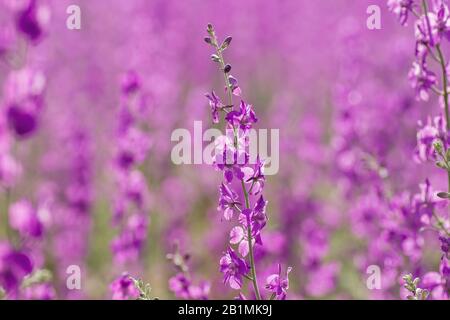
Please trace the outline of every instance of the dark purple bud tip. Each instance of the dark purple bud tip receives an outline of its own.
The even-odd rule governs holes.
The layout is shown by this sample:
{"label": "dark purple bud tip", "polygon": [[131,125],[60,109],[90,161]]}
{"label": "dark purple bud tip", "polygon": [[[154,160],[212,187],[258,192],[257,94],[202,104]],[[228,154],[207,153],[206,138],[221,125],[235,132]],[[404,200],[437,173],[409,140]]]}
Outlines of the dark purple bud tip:
{"label": "dark purple bud tip", "polygon": [[204,40],[207,44],[212,44],[212,42],[211,38],[207,37],[205,37]]}
{"label": "dark purple bud tip", "polygon": [[230,36],[226,37],[221,46],[222,51],[223,50],[227,48],[230,44],[232,40],[232,38],[233,37]]}
{"label": "dark purple bud tip", "polygon": [[227,73],[229,73],[231,70],[231,66],[232,65],[228,64],[224,67],[224,72]]}
{"label": "dark purple bud tip", "polygon": [[213,30],[213,27],[211,23],[208,23],[207,26],[207,31],[210,32]]}

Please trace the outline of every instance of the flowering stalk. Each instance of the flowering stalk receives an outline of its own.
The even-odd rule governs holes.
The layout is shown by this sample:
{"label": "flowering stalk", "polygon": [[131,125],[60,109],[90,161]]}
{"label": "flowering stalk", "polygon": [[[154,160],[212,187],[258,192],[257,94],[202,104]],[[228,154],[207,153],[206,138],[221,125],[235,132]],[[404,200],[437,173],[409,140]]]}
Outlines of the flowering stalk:
{"label": "flowering stalk", "polygon": [[[207,31],[210,36],[210,42],[216,50],[216,55],[212,55],[212,59],[219,62],[220,70],[223,72],[226,89],[228,96],[228,106],[232,108],[233,106],[233,90],[235,89],[230,82],[230,78],[228,75],[231,69],[230,65],[225,63],[223,52],[229,45],[231,41],[232,37],[227,37],[220,46],[212,25],[208,23]],[[251,278],[255,292],[257,300],[261,300],[261,294],[258,286],[255,262],[253,248],[253,240],[251,223],[247,225],[247,238],[249,254]],[[243,178],[241,178],[241,185],[245,200],[245,208],[250,210],[250,204],[248,192]],[[237,128],[233,122],[232,127],[233,131],[234,147],[238,149],[238,141]]]}
{"label": "flowering stalk", "polygon": [[[450,124],[449,103],[448,80],[446,62],[439,43],[436,43],[436,50],[438,54],[437,58],[442,74],[442,91],[438,92],[442,95],[444,102],[445,115],[446,123],[446,129],[448,133],[450,130]],[[432,34],[431,27],[429,24],[428,12],[428,8],[426,0],[422,0],[423,11],[427,17],[427,22],[429,29],[430,34],[430,38],[432,38]],[[448,190],[450,193],[450,170],[447,170],[448,184]],[[427,47],[430,53],[433,57],[437,57],[436,56],[432,51],[431,47]]]}
{"label": "flowering stalk", "polygon": [[[436,117],[432,123],[430,117],[427,124],[421,128],[417,135],[419,160],[425,161],[430,159],[437,160],[436,166],[447,171],[448,191],[437,193],[437,197],[449,200],[450,196],[450,121],[447,65],[441,47],[441,41],[450,39],[450,11],[445,1],[435,2],[433,8],[429,11],[427,0],[421,0],[422,11],[419,15],[414,9],[414,1],[396,3],[403,8],[403,15],[407,17],[407,12],[411,11],[418,19],[415,24],[416,48],[416,61],[409,75],[420,99],[428,101],[428,91],[431,90],[443,98],[445,117],[445,126],[442,117]],[[449,228],[450,217],[447,210],[447,222],[440,218],[436,212],[437,206],[433,205],[429,210],[428,216],[420,222],[429,224],[432,216],[438,224],[434,226],[439,232],[439,238],[442,244],[441,248],[443,253],[440,265],[440,273],[430,272],[424,275],[424,282],[425,290],[417,287],[420,278],[413,279],[411,274],[404,276],[405,288],[412,293],[407,299],[423,300],[430,296],[435,299],[447,299],[450,291],[448,281],[448,247],[450,233]],[[438,63],[442,76],[442,90],[436,89],[436,75],[426,67],[426,59],[428,54]],[[390,7],[395,13],[395,6]],[[431,202],[438,203],[430,198]],[[394,0],[388,3],[394,4]],[[426,189],[429,189],[429,181]],[[437,54],[433,53],[435,48]]]}

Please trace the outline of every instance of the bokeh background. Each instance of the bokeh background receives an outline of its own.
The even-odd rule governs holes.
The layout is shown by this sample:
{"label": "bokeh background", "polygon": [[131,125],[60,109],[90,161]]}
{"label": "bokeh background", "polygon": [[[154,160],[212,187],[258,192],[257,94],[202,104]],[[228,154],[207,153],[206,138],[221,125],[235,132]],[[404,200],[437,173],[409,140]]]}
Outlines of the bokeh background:
{"label": "bokeh background", "polygon": [[[278,174],[267,177],[265,194],[269,224],[263,235],[264,246],[256,249],[260,282],[276,270],[276,263],[292,267],[288,299],[397,299],[403,297],[401,275],[410,272],[418,276],[438,270],[441,253],[436,232],[419,228],[419,213],[411,208],[411,200],[427,196],[424,185],[427,178],[435,190],[445,189],[447,179],[434,165],[415,162],[417,123],[442,112],[437,99],[419,103],[407,79],[415,51],[413,23],[403,28],[382,0],[267,0],[224,1],[178,0],[39,0],[30,14],[38,27],[18,26],[17,17],[29,4],[29,0],[0,0],[0,184],[0,238],[32,255],[35,267],[51,270],[55,298],[111,299],[110,282],[125,271],[151,284],[154,295],[167,300],[175,297],[167,282],[178,272],[166,255],[174,252],[176,243],[182,253],[189,253],[189,272],[194,282],[208,281],[211,285],[209,298],[235,298],[236,292],[224,285],[217,264],[227,245],[231,223],[223,220],[217,205],[221,173],[206,165],[174,165],[170,159],[172,131],[177,128],[193,129],[193,121],[202,120],[205,128],[213,125],[205,93],[213,89],[222,95],[222,76],[210,60],[211,48],[203,42],[207,23],[213,23],[219,37],[234,37],[225,55],[248,103],[252,103],[259,118],[257,128],[280,129],[280,166]],[[8,227],[8,214],[17,203],[16,211],[34,210],[43,230],[27,238]],[[117,149],[136,147],[142,158],[135,177],[126,181],[116,172]],[[25,100],[29,134],[13,134],[8,126],[8,102]],[[139,196],[142,221],[117,222],[124,196]],[[132,107],[141,131],[127,140],[117,134],[123,119],[124,102]],[[82,272],[82,290],[66,289],[67,266],[80,265]],[[73,3],[81,7],[81,30],[66,29],[67,7]],[[377,265],[381,269],[382,289],[370,291],[366,285],[368,265]],[[374,4],[381,8],[381,30],[367,29],[367,6]],[[125,99],[124,78],[138,76],[133,102]]]}

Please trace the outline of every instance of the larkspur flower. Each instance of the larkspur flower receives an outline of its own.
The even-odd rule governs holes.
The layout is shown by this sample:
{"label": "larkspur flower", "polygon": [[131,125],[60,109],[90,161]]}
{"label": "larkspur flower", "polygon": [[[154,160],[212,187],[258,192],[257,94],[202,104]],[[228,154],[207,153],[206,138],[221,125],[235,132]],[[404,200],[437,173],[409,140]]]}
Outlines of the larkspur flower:
{"label": "larkspur flower", "polygon": [[[239,226],[234,226],[230,232],[230,244],[234,245],[238,244],[238,252],[242,255],[240,256],[245,257],[248,255],[249,251],[249,242],[248,235],[246,231],[243,227]],[[255,241],[256,240],[252,238],[251,240],[253,245],[254,245]]]}
{"label": "larkspur flower", "polygon": [[237,132],[237,137],[234,137],[234,132],[227,130],[227,134],[216,139],[215,142],[215,152],[214,165],[217,170],[223,171],[224,178],[227,183],[231,183],[235,177],[238,181],[244,178],[243,166],[247,164],[249,159],[249,156],[246,151],[247,141],[247,136],[241,131]]}
{"label": "larkspur flower", "polygon": [[441,249],[445,257],[446,256],[448,260],[449,259],[450,245],[450,237],[448,236],[440,236],[439,239],[441,243]]}
{"label": "larkspur flower", "polygon": [[428,117],[427,122],[423,124],[420,120],[418,124],[420,128],[417,133],[417,139],[416,160],[420,162],[424,162],[437,159],[435,150],[433,145],[436,140],[439,140],[443,145],[445,150],[449,144],[449,138],[448,134],[446,130],[446,124],[445,120],[442,116],[438,116],[434,118]]}
{"label": "larkspur flower", "polygon": [[401,25],[405,25],[407,24],[408,16],[412,9],[413,9],[414,1],[412,0],[388,0],[388,9],[398,16]]}
{"label": "larkspur flower", "polygon": [[29,256],[23,252],[15,250],[9,244],[2,242],[4,243],[0,243],[0,286],[7,292],[5,293],[16,295],[20,285],[23,280],[25,276],[29,275],[33,269],[33,265],[31,260]]}
{"label": "larkspur flower", "polygon": [[133,281],[128,273],[124,273],[114,280],[110,285],[110,290],[112,294],[112,300],[124,300],[137,299],[139,296],[139,291],[136,287]]}
{"label": "larkspur flower", "polygon": [[253,167],[254,168],[248,167],[241,168],[244,173],[244,181],[249,184],[250,184],[249,193],[255,196],[259,194],[263,191],[265,181],[264,170],[264,161],[260,161],[259,155]]}
{"label": "larkspur flower", "polygon": [[240,203],[238,195],[228,186],[226,184],[222,183],[219,189],[220,194],[218,210],[223,211],[223,215],[226,220],[230,220],[233,216],[234,212],[238,210],[241,203]]}
{"label": "larkspur flower", "polygon": [[447,300],[449,299],[450,277],[450,263],[448,259],[444,256],[441,260],[439,272],[429,272],[424,275],[422,279],[422,287],[430,292],[430,295],[433,300]]}
{"label": "larkspur flower", "polygon": [[211,109],[213,123],[219,123],[219,111],[223,110],[224,106],[220,100],[220,98],[216,95],[214,91],[212,91],[211,94],[206,94],[204,95],[208,98]]}
{"label": "larkspur flower", "polygon": [[23,292],[23,298],[29,300],[51,300],[55,299],[56,295],[55,289],[54,289],[52,285],[48,283],[41,283],[39,284],[33,285],[24,289]]}
{"label": "larkspur flower", "polygon": [[179,273],[169,279],[169,289],[174,293],[177,298],[188,299],[206,300],[208,296],[210,289],[210,283],[203,281],[198,285],[194,285],[183,273]]}
{"label": "larkspur flower", "polygon": [[16,14],[16,23],[17,29],[25,35],[30,41],[35,42],[39,41],[42,37],[44,33],[44,30],[49,21],[50,17],[50,13],[48,7],[41,4],[39,4],[38,0],[28,0],[21,2],[24,4],[23,7],[18,10]]}
{"label": "larkspur flower", "polygon": [[266,226],[267,220],[266,208],[268,201],[267,202],[261,194],[253,207],[255,208],[251,209],[247,208],[243,210],[239,217],[240,223],[246,228],[251,227],[251,232],[252,236],[256,239],[256,243],[261,244],[260,231]]}
{"label": "larkspur flower", "polygon": [[278,264],[278,273],[273,274],[267,277],[266,282],[266,289],[270,291],[273,295],[276,300],[286,300],[287,291],[289,287],[289,274],[293,268],[288,267],[286,271],[286,276],[282,275],[281,264]]}
{"label": "larkspur flower", "polygon": [[232,248],[228,248],[227,252],[221,257],[220,262],[220,270],[224,275],[224,283],[228,283],[231,288],[238,290],[242,287],[242,278],[248,273],[250,269],[245,260],[239,258]]}
{"label": "larkspur flower", "polygon": [[9,219],[11,227],[19,232],[22,236],[29,237],[38,238],[42,236],[44,227],[41,219],[38,214],[38,210],[36,210],[30,202],[26,200],[21,200],[21,201],[14,203],[10,206],[9,215]]}
{"label": "larkspur flower", "polygon": [[428,69],[425,62],[420,63],[414,62],[410,71],[408,75],[412,86],[416,91],[416,96],[418,100],[428,101],[429,97],[429,92],[433,86],[437,83],[437,78],[434,72]]}
{"label": "larkspur flower", "polygon": [[430,23],[432,30],[433,35],[436,43],[440,43],[443,39],[450,40],[450,13],[448,8],[446,4],[441,3],[436,13],[430,13]]}
{"label": "larkspur flower", "polygon": [[37,129],[38,117],[43,105],[43,97],[46,81],[45,76],[39,71],[31,69],[24,69],[10,73],[6,81],[5,88],[5,99],[7,122],[17,137],[28,137]]}
{"label": "larkspur flower", "polygon": [[[236,78],[231,75],[229,75],[228,78],[230,85],[231,91],[234,95],[239,96],[241,95],[241,90],[238,84],[238,82]],[[228,91],[228,88],[227,89]]]}
{"label": "larkspur flower", "polygon": [[241,129],[245,131],[251,128],[253,124],[257,122],[258,120],[251,104],[247,104],[242,100],[241,100],[238,112],[235,110],[229,112],[225,117],[228,122],[235,127],[239,127]]}

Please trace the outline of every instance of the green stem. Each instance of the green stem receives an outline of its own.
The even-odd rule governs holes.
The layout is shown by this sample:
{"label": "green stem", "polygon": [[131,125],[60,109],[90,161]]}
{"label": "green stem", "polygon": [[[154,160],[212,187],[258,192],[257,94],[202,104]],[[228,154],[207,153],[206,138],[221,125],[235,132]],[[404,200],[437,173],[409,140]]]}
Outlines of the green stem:
{"label": "green stem", "polygon": [[[260,290],[258,285],[256,272],[256,268],[253,249],[251,225],[249,224],[247,227],[247,234],[249,250],[249,256],[251,272],[251,281],[252,281],[256,297],[257,300],[261,300]],[[220,48],[220,44],[217,42],[217,38],[213,30],[211,36],[213,45],[215,46],[217,55],[219,58],[220,70],[223,74],[228,96],[228,104],[233,106],[233,99],[231,87],[228,76],[224,71],[226,65],[223,56],[222,51]],[[245,199],[245,204],[247,209],[250,209],[250,205],[248,192],[245,186],[244,180],[242,178],[241,184]],[[233,124],[234,140],[234,145],[237,149],[238,145],[237,130]]]}
{"label": "green stem", "polygon": [[[436,47],[438,62],[440,66],[442,75],[442,83],[443,87],[442,94],[444,102],[445,115],[446,123],[446,129],[448,133],[450,130],[450,123],[449,102],[448,79],[447,75],[446,64],[445,59],[443,54],[439,43],[437,43],[435,47]],[[424,13],[427,19],[428,28],[430,28],[428,17],[428,8],[426,0],[422,0],[422,5]],[[450,193],[450,171],[447,171],[447,180],[448,190]],[[430,34],[431,39],[431,30],[429,30]],[[433,51],[429,50],[431,52]],[[450,214],[449,217],[450,220]]]}
{"label": "green stem", "polygon": [[[442,72],[443,92],[444,107],[445,111],[446,127],[448,133],[450,130],[450,123],[449,102],[448,81],[447,74],[446,65],[444,57],[441,49],[439,44],[437,44],[436,47],[439,59]],[[447,178],[448,190],[450,193],[450,171],[447,171]]]}

